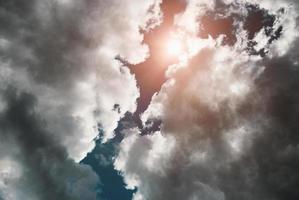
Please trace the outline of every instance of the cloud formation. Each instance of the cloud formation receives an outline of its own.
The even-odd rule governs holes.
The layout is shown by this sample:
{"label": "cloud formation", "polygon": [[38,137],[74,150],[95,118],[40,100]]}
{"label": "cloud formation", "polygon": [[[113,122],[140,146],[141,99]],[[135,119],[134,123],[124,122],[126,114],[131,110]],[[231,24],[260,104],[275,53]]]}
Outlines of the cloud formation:
{"label": "cloud formation", "polygon": [[39,1],[26,1],[13,0],[0,2],[0,144],[0,199],[8,200],[13,199],[96,199],[95,188],[98,180],[94,172],[88,167],[77,163],[94,147],[94,138],[98,136],[98,129],[102,129],[104,133],[103,140],[111,138],[119,120],[128,111],[133,112],[136,108],[135,102],[139,94],[134,77],[115,57],[120,55],[131,63],[139,63],[147,57],[148,49],[146,45],[142,44],[143,36],[140,32],[140,28],[148,29],[158,24],[160,20],[159,1],[150,0],[133,2],[128,0],[116,1],[105,0],[79,1],[63,0]]}
{"label": "cloud formation", "polygon": [[[115,161],[115,168],[121,171],[129,188],[138,188],[133,200],[151,199],[160,200],[170,199],[207,200],[242,199],[246,200],[261,199],[277,200],[288,199],[298,199],[298,145],[299,139],[296,133],[298,129],[298,75],[298,54],[295,50],[298,46],[298,3],[294,1],[236,1],[232,0],[220,1],[203,1],[189,0],[185,12],[176,16],[177,34],[181,34],[187,47],[186,55],[181,55],[179,63],[169,67],[167,74],[169,79],[163,86],[160,92],[153,97],[150,105],[141,118],[145,126],[151,126],[151,121],[162,120],[160,131],[146,135],[140,135],[140,129],[126,129],[127,136],[121,143],[119,154]],[[236,38],[234,42],[225,42],[228,33],[219,34],[214,37],[201,38],[198,33],[206,28],[200,19],[208,15],[217,20],[231,17],[233,28],[229,34],[234,34]],[[260,20],[264,20],[261,27],[255,30],[247,26],[251,16],[255,17],[262,12]]]}

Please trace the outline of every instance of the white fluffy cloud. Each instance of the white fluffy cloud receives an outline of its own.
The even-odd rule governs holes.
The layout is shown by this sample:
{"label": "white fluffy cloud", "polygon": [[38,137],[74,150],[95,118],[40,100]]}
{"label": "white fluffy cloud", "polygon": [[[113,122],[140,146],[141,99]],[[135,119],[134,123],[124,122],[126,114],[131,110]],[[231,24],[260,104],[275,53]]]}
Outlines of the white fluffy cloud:
{"label": "white fluffy cloud", "polygon": [[[190,200],[205,199],[213,200],[236,199],[296,199],[299,195],[297,189],[298,177],[297,168],[299,159],[294,159],[298,152],[298,144],[299,140],[296,134],[299,112],[297,107],[299,99],[297,94],[298,86],[298,56],[295,49],[298,44],[297,8],[294,2],[278,0],[274,5],[271,1],[255,1],[256,5],[249,1],[202,1],[188,1],[188,5],[185,11],[176,17],[177,26],[190,38],[194,40],[189,47],[190,57],[186,60],[182,58],[181,63],[169,67],[167,74],[169,79],[162,87],[161,91],[153,97],[151,104],[142,117],[144,124],[148,121],[162,120],[161,130],[149,135],[142,136],[137,129],[128,130],[128,135],[121,144],[120,152],[115,162],[115,167],[122,172],[126,182],[130,188],[138,187],[133,200],[150,199],[160,200],[171,199],[186,199]],[[222,39],[225,35],[220,36],[216,39],[201,39],[197,37],[198,17],[213,12],[237,14],[234,24],[237,41],[231,46],[223,44]],[[274,15],[275,19],[272,28],[275,32],[282,25],[282,32],[275,36],[267,35],[264,28],[254,33],[254,38],[249,41],[248,36],[250,30],[246,30],[244,20],[248,17],[247,5],[253,5],[265,14]],[[249,42],[256,42],[255,52],[247,51]],[[266,51],[265,55],[257,52],[261,50]]]}

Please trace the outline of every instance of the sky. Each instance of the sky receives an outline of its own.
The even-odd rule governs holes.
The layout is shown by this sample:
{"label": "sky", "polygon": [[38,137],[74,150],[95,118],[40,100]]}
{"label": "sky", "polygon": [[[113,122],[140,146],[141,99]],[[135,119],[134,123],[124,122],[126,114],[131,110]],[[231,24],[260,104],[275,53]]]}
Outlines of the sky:
{"label": "sky", "polygon": [[299,2],[294,0],[61,0],[0,0],[0,200],[205,200],[299,200],[299,166],[299,57],[297,49],[299,45]]}

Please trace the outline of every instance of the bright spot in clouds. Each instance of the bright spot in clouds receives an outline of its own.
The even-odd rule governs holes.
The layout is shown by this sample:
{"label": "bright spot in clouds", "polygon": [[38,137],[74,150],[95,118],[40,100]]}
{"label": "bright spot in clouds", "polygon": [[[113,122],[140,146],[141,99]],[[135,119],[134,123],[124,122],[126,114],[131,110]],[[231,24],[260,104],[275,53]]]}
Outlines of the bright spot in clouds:
{"label": "bright spot in clouds", "polygon": [[166,48],[167,54],[170,56],[178,56],[182,54],[183,52],[183,46],[182,41],[178,38],[173,37],[171,38],[167,41]]}

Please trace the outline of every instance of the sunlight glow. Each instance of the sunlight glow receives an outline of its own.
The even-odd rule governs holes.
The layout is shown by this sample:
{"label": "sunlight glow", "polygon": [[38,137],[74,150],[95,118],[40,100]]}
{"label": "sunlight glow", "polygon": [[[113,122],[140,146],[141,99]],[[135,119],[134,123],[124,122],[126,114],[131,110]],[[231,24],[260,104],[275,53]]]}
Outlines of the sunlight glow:
{"label": "sunlight glow", "polygon": [[180,56],[183,52],[183,46],[181,41],[177,38],[170,38],[167,43],[166,48],[166,50],[169,56]]}

